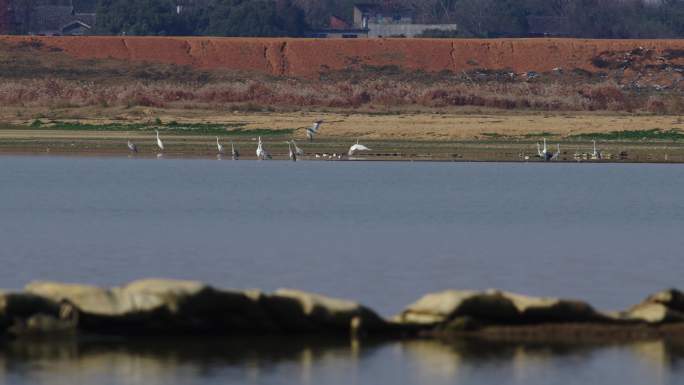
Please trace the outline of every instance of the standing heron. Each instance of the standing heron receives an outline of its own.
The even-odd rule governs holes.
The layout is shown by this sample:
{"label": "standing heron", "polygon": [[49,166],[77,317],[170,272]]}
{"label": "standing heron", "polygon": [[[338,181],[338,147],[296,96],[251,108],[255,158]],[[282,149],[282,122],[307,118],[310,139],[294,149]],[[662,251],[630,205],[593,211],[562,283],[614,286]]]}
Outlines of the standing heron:
{"label": "standing heron", "polygon": [[313,139],[315,134],[317,134],[323,122],[324,121],[320,120],[315,122],[314,123],[311,128],[307,128],[307,137],[311,142]]}
{"label": "standing heron", "polygon": [[221,143],[220,145],[219,139],[220,138],[216,137],[216,142],[217,146],[218,154],[224,154],[224,147]]}
{"label": "standing heron", "polygon": [[297,155],[296,151],[294,151],[292,147],[292,143],[289,141],[287,141],[289,153],[288,151],[288,153],[290,160],[297,162]]}
{"label": "standing heron", "polygon": [[540,148],[540,145],[537,141],[537,147],[538,155],[542,160],[546,161],[555,160],[559,157],[560,153],[560,148],[558,143],[557,146],[557,151],[556,153],[552,153],[549,151],[547,145],[545,137],[543,140],[543,148]]}
{"label": "standing heron", "polygon": [[161,139],[160,138],[158,130],[154,130],[156,131],[156,139],[158,148],[162,151],[164,151],[164,145]]}
{"label": "standing heron", "polygon": [[358,151],[368,151],[371,149],[365,146],[366,145],[359,144],[359,140],[357,138],[357,143],[351,146],[348,152],[348,156],[352,156]]}
{"label": "standing heron", "polygon": [[260,136],[258,138],[258,144],[256,152],[257,158],[261,160],[269,159],[273,159],[271,155],[263,146]]}
{"label": "standing heron", "polygon": [[299,156],[304,156],[304,152],[303,149],[299,148],[294,140],[291,141],[296,155]]}
{"label": "standing heron", "polygon": [[128,139],[127,146],[128,148],[131,152],[136,153],[138,152],[137,146],[129,140]]}
{"label": "standing heron", "polygon": [[238,160],[240,155],[238,150],[235,147],[232,141],[231,144],[231,155],[233,160]]}
{"label": "standing heron", "polygon": [[598,160],[602,159],[602,155],[601,151],[598,151],[596,147],[596,142],[597,141],[593,140],[593,146],[592,159],[594,160]]}

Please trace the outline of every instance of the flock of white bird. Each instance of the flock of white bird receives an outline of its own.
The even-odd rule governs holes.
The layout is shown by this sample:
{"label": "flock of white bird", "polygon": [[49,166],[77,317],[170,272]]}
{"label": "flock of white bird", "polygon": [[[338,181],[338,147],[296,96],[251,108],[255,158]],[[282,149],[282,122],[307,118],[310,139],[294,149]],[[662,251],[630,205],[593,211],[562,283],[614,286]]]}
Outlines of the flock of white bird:
{"label": "flock of white bird", "polygon": [[[288,153],[289,157],[292,161],[296,161],[306,153],[298,146],[294,140],[286,141],[288,145]],[[257,159],[262,160],[272,159],[271,153],[265,147],[259,135],[258,139],[256,153]],[[309,141],[313,141],[315,135],[318,133],[323,122],[319,120],[314,123],[312,127],[306,129],[306,134]],[[360,144],[358,139],[357,142],[351,146],[347,154],[350,157],[361,151],[368,151],[371,149],[364,145]],[[159,150],[163,152],[165,147],[158,130],[155,130],[156,134],[156,144]],[[342,154],[315,154],[316,158],[320,158],[341,159]],[[239,159],[240,155],[233,142],[231,142],[231,155],[233,160]],[[220,142],[218,137],[216,137],[216,143],[218,154],[221,155],[225,154],[225,148]],[[127,145],[129,150],[134,153],[138,152],[137,145],[128,140]]]}
{"label": "flock of white bird", "polygon": [[[543,138],[543,144],[537,143],[537,153],[540,158],[545,161],[550,161],[557,160],[561,153],[559,144],[556,145],[556,152],[552,152],[547,145],[546,138]],[[304,151],[298,146],[294,140],[286,141],[288,148],[288,155],[291,161],[295,161],[299,158],[305,155]],[[273,159],[271,154],[265,147],[260,136],[258,138],[256,152],[257,159],[262,160]],[[306,129],[306,134],[309,141],[313,141],[314,137],[320,130],[323,121],[315,121],[312,127]],[[347,154],[350,157],[361,151],[368,151],[372,150],[358,141],[350,147]],[[315,158],[336,159],[341,159],[343,154],[315,154]],[[591,159],[602,159],[602,153],[596,149],[596,141],[593,141],[593,151],[590,155]],[[159,135],[159,131],[156,131],[156,143],[159,150],[163,152],[165,148],[164,144]],[[239,159],[240,155],[239,151],[235,147],[233,142],[231,142],[231,155],[233,160]],[[216,143],[218,154],[221,155],[225,154],[225,148],[220,142],[218,137],[216,137]],[[128,140],[127,146],[131,152],[137,153],[138,149],[135,144]],[[526,155],[524,159],[530,159]],[[577,158],[577,153],[574,157]]]}

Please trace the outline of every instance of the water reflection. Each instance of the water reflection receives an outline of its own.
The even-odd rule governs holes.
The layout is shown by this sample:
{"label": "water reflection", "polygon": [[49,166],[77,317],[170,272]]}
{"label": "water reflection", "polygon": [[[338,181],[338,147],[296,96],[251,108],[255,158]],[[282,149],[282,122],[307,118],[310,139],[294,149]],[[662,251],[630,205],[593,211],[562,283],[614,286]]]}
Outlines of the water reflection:
{"label": "water reflection", "polygon": [[241,383],[315,384],[320,383],[396,383],[407,384],[434,383],[491,383],[496,381],[521,384],[544,383],[544,379],[554,378],[557,383],[574,382],[593,378],[630,383],[666,384],[682,378],[682,364],[684,356],[684,340],[655,340],[621,344],[560,343],[555,344],[500,342],[465,339],[450,341],[414,340],[395,342],[367,341],[321,338],[262,338],[205,339],[175,338],[139,341],[70,339],[57,342],[35,341],[19,341],[5,342],[0,349],[0,383],[29,383],[70,384],[77,380],[82,383],[152,384]]}

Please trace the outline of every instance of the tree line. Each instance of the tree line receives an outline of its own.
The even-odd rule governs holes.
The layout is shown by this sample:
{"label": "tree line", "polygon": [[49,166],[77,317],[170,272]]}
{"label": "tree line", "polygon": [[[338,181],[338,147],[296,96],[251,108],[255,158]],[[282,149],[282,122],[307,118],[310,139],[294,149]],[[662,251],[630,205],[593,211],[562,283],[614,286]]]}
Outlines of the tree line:
{"label": "tree line", "polygon": [[211,0],[188,2],[184,3],[176,0],[100,0],[97,7],[97,22],[96,31],[100,34],[133,35],[179,35],[252,36],[302,36],[308,28],[303,11],[289,0]]}
{"label": "tree line", "polygon": [[[373,3],[410,10],[417,23],[455,23],[459,25],[458,37],[522,37],[536,31],[534,20],[545,20],[562,36],[585,38],[684,38],[684,0],[14,0],[16,12],[29,12],[29,3],[38,4],[72,2],[75,6],[96,9],[97,15],[96,34],[156,35],[274,36],[304,36],[308,30],[327,28],[330,17],[334,15],[351,22],[354,2]],[[184,6],[179,13],[177,7]]]}

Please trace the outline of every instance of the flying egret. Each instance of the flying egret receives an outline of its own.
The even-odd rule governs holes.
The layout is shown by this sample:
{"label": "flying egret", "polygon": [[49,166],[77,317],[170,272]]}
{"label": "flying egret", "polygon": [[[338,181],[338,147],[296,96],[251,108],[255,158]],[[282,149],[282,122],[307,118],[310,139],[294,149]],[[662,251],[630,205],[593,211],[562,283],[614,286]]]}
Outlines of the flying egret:
{"label": "flying egret", "polygon": [[161,139],[160,139],[158,130],[154,130],[156,131],[156,135],[157,145],[161,151],[164,151],[164,145]]}
{"label": "flying egret", "polygon": [[218,153],[220,154],[224,154],[224,147],[221,143],[220,145],[219,139],[220,138],[216,137],[216,141]]}
{"label": "flying egret", "polygon": [[290,141],[292,142],[294,149],[296,155],[299,156],[304,156],[304,152],[303,149],[299,148],[294,140]]}
{"label": "flying egret", "polygon": [[138,152],[137,146],[129,140],[128,139],[127,146],[128,148],[131,152],[136,153]]}
{"label": "flying egret", "polygon": [[323,121],[320,120],[315,122],[314,123],[311,128],[307,128],[307,138],[311,141],[312,141],[315,134],[317,134]]}
{"label": "flying egret", "polygon": [[258,138],[258,144],[256,152],[257,158],[261,160],[269,159],[273,159],[271,155],[263,146],[260,136]]}
{"label": "flying egret", "polygon": [[359,144],[359,140],[357,138],[357,143],[351,146],[348,152],[348,156],[352,156],[358,151],[368,151],[371,149],[365,146],[366,145]]}
{"label": "flying egret", "polygon": [[238,150],[235,147],[232,141],[231,143],[231,151],[232,159],[234,160],[238,160],[240,155]]}
{"label": "flying egret", "polygon": [[290,141],[287,141],[288,147],[289,153],[288,151],[289,158],[293,161],[297,161],[297,155],[295,151],[294,152]]}

